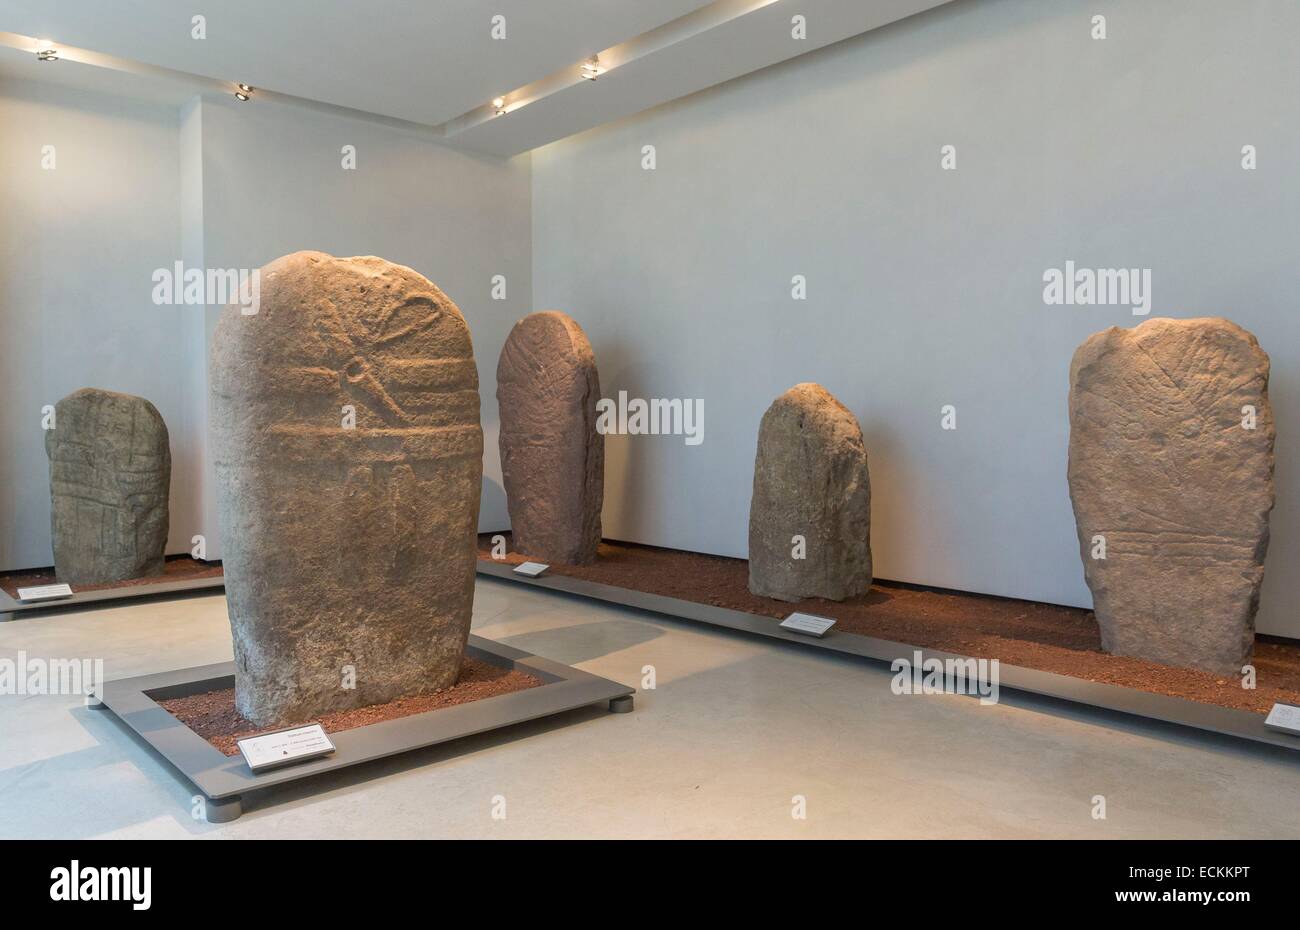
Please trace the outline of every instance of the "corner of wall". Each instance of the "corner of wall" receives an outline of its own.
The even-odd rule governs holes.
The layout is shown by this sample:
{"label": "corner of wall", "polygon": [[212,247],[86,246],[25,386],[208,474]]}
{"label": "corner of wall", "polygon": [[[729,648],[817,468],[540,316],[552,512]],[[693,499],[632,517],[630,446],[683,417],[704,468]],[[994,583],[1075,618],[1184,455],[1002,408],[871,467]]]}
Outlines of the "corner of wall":
{"label": "corner of wall", "polygon": [[[210,342],[212,309],[202,305],[192,316],[185,335],[187,353],[194,361],[185,387],[195,421],[194,435],[198,437],[197,449],[187,464],[188,484],[193,490],[192,526],[181,531],[185,540],[199,534],[204,537],[206,559],[221,558],[220,538],[213,492],[215,484],[209,447],[208,374],[206,361]],[[180,114],[181,230],[181,259],[185,268],[206,268],[206,246],[203,125],[204,101],[196,95],[181,106]]]}

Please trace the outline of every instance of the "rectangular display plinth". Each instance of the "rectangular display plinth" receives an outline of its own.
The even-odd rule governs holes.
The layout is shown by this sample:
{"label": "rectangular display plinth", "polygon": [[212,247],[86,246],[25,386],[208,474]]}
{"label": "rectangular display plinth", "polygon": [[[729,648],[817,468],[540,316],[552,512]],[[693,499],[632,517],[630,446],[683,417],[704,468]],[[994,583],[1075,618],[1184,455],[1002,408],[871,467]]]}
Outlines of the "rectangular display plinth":
{"label": "rectangular display plinth", "polygon": [[[818,638],[786,630],[772,617],[555,574],[533,579],[514,573],[509,562],[480,558],[477,568],[479,574],[526,585],[645,610],[692,621],[886,663],[905,658],[917,663],[932,659],[942,664],[978,661],[967,656],[839,630]],[[1262,714],[998,662],[1001,688],[1195,729],[1300,752],[1300,736],[1269,729]]]}
{"label": "rectangular display plinth", "polygon": [[194,577],[176,577],[172,580],[162,580],[168,576],[160,576],[156,579],[143,579],[133,583],[78,590],[74,585],[70,595],[55,599],[27,600],[16,598],[7,591],[0,589],[0,620],[7,620],[20,613],[36,610],[65,610],[83,606],[136,598],[172,595],[203,590],[224,589],[224,576],[219,570],[217,574]]}
{"label": "rectangular display plinth", "polygon": [[545,682],[541,686],[331,733],[335,751],[325,757],[253,774],[241,755],[227,756],[159,705],[158,701],[233,687],[234,663],[224,663],[107,682],[99,708],[109,710],[206,797],[208,820],[221,823],[240,815],[243,799],[262,789],[512,725],[608,701],[611,712],[630,710],[634,688],[479,637],[470,635],[465,655],[503,668],[520,670]]}

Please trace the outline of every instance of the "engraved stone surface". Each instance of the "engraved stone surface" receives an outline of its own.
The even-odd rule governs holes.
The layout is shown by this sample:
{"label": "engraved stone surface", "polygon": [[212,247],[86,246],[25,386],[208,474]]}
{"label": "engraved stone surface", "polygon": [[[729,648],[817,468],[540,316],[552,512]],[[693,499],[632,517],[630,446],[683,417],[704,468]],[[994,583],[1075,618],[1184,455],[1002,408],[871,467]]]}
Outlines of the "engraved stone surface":
{"label": "engraved stone surface", "polygon": [[1272,505],[1274,424],[1268,397],[1269,360],[1251,333],[1220,317],[1187,320],[1153,319],[1133,329],[1112,328],[1088,338],[1076,351],[1070,369],[1070,432],[1068,476],[1085,573],[1107,652],[1235,676],[1250,659]]}
{"label": "engraved stone surface", "polygon": [[64,398],[55,405],[54,428],[45,432],[45,445],[50,464],[53,550],[57,580],[74,586],[112,583],[162,573],[169,526],[169,492],[171,465],[168,431],[159,411],[145,398],[87,387]]}
{"label": "engraved stone surface", "polygon": [[455,682],[470,627],[482,461],[478,382],[469,329],[457,306],[433,284],[413,270],[373,257],[337,258],[318,252],[297,252],[262,267],[259,312],[244,316],[237,303],[224,308],[215,333],[211,362],[212,426],[227,597],[234,642],[237,708],[261,726],[443,689]]}
{"label": "engraved stone surface", "polygon": [[604,438],[595,428],[600,390],[595,358],[587,338],[576,322],[561,312],[550,311],[531,314],[515,324],[504,345],[497,369],[497,392],[501,423],[499,444],[514,550],[547,563],[578,564],[594,561],[601,536],[601,511],[603,500]]}
{"label": "engraved stone surface", "polygon": [[[800,383],[775,400],[764,415],[760,424],[751,503],[749,533],[749,588],[752,593],[785,601],[814,597],[841,600],[865,593],[873,581],[870,542],[870,488],[867,455],[859,423],[849,410],[817,383]],[[796,558],[797,535],[804,538],[803,558]]]}

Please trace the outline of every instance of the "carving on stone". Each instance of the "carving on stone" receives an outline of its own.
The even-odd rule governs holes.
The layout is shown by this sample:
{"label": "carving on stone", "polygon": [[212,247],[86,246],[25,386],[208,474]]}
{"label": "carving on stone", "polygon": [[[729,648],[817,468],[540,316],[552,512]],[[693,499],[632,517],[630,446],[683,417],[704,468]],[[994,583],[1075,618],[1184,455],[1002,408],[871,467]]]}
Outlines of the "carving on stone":
{"label": "carving on stone", "polygon": [[861,430],[852,413],[818,383],[800,383],[775,400],[763,416],[759,431],[749,523],[749,588],[752,593],[788,602],[814,596],[838,601],[866,593],[873,581],[870,542],[870,487],[867,456]]}
{"label": "carving on stone", "polygon": [[167,427],[155,406],[142,397],[85,387],[60,400],[55,407],[54,428],[45,432],[45,445],[50,465],[53,551],[58,581],[74,585],[106,584],[163,573],[169,522],[170,449]]}
{"label": "carving on stone", "polygon": [[589,342],[579,325],[564,313],[549,311],[531,314],[515,324],[504,345],[497,369],[497,392],[501,423],[499,444],[514,550],[548,563],[579,564],[594,561],[600,539],[603,496],[604,437],[595,430],[600,389],[595,359]]}
{"label": "carving on stone", "polygon": [[259,313],[245,317],[233,303],[223,311],[215,333],[212,357],[212,427],[226,585],[236,660],[236,706],[251,721],[264,726],[444,688],[455,682],[471,619],[482,464],[478,382],[469,329],[457,306],[433,284],[413,270],[373,257],[337,258],[318,252],[299,252],[279,258],[262,269]]}
{"label": "carving on stone", "polygon": [[1274,424],[1268,397],[1269,360],[1252,334],[1225,319],[1207,318],[1186,320],[1152,319],[1133,329],[1112,328],[1088,338],[1075,352],[1070,371],[1070,436],[1068,477],[1086,580],[1092,592],[1104,649],[1113,653],[1226,674],[1238,674],[1253,652],[1255,616],[1269,536],[1268,519],[1274,500],[1273,467]]}

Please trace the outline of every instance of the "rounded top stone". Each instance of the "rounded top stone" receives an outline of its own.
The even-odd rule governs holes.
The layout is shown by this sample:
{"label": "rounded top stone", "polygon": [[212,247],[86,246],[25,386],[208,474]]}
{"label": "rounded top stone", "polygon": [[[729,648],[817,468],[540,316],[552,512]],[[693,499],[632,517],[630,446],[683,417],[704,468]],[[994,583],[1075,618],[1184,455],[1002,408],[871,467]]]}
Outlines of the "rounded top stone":
{"label": "rounded top stone", "polygon": [[531,391],[537,390],[539,377],[554,390],[563,379],[563,374],[567,372],[574,391],[584,392],[587,373],[595,370],[594,352],[584,332],[577,322],[561,311],[548,310],[529,314],[516,322],[505,342],[497,365],[498,399],[503,398],[502,391],[517,384]]}
{"label": "rounded top stone", "polygon": [[1252,332],[1223,317],[1203,317],[1184,319],[1157,317],[1130,328],[1114,326],[1090,336],[1077,348],[1071,361],[1070,376],[1072,382],[1077,380],[1081,372],[1112,352],[1135,348],[1156,353],[1158,359],[1161,352],[1183,351],[1182,347],[1193,341],[1201,341],[1214,351],[1230,353],[1235,360],[1267,375],[1269,358]]}
{"label": "rounded top stone", "polygon": [[456,304],[432,282],[411,268],[374,256],[339,258],[320,251],[299,251],[278,258],[259,269],[253,311],[238,299],[223,309],[213,341],[213,392],[239,402],[244,411],[256,411],[277,397],[295,396],[298,400],[294,411],[276,411],[277,420],[291,412],[297,420],[329,426],[342,404],[353,404],[358,411],[358,427],[478,425],[477,376],[469,327]]}
{"label": "rounded top stone", "polygon": [[[83,388],[70,393],[55,404],[57,428],[46,431],[44,441],[48,455],[65,442],[81,443],[93,435],[107,441],[105,448],[93,453],[111,459],[116,456],[130,456],[133,448],[147,448],[156,441],[161,444],[161,454],[169,455],[168,430],[164,419],[155,406],[144,397],[96,388]],[[128,440],[123,444],[124,434]]]}
{"label": "rounded top stone", "polygon": [[[506,346],[517,344],[544,347],[549,355],[571,355],[576,359],[585,360],[595,358],[589,341],[581,327],[572,317],[558,310],[546,310],[529,314],[516,322],[506,340]],[[500,361],[505,363],[506,357],[504,352]],[[503,368],[499,362],[499,371]]]}
{"label": "rounded top stone", "polygon": [[850,441],[862,446],[863,439],[860,427],[852,412],[824,387],[815,382],[803,382],[795,385],[774,400],[764,415],[761,430],[769,429],[779,421],[788,421],[795,418],[834,439]]}
{"label": "rounded top stone", "polygon": [[[350,310],[348,322],[360,328],[331,334],[381,345],[410,341],[419,342],[421,351],[431,358],[472,358],[472,344],[468,326],[456,304],[431,281],[413,269],[376,256],[336,257],[323,252],[306,250],[279,257],[260,269],[260,299],[257,316],[267,319],[290,312],[320,316],[331,311]],[[349,308],[340,306],[342,296],[355,299]]]}
{"label": "rounded top stone", "polygon": [[161,415],[155,406],[147,399],[140,396],[97,388],[86,387],[76,390],[56,403],[56,411],[72,406],[82,406],[106,403],[122,407],[135,407],[165,429],[165,424]]}

